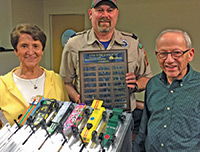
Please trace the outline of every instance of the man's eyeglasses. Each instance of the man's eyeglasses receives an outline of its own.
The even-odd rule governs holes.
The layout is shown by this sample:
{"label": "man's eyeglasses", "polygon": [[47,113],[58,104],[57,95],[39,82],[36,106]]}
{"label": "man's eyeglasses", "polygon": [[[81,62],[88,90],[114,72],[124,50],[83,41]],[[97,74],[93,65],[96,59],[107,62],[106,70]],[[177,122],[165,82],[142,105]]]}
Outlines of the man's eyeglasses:
{"label": "man's eyeglasses", "polygon": [[170,55],[175,59],[176,59],[180,57],[184,54],[190,50],[191,49],[188,49],[184,51],[178,50],[172,52],[158,51],[160,52],[155,51],[155,53],[158,57],[162,59],[166,59],[168,56],[168,54],[172,54]]}

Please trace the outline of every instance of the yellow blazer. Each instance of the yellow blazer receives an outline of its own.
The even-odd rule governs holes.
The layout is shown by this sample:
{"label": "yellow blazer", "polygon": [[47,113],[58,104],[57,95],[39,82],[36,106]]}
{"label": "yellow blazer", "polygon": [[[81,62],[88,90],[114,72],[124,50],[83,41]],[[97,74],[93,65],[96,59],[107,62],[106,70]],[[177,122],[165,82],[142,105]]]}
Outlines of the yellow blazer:
{"label": "yellow blazer", "polygon": [[[10,72],[3,76],[0,76],[0,107],[2,110],[9,123],[12,125],[14,124],[14,119],[18,120],[18,116],[24,112],[28,106],[26,102],[15,84],[13,80],[13,73],[18,67],[17,67]],[[69,101],[69,98],[64,84],[62,79],[58,74],[53,71],[50,71],[45,69],[41,67],[45,72],[45,77],[44,98],[49,98],[49,99],[53,98],[59,101]]]}

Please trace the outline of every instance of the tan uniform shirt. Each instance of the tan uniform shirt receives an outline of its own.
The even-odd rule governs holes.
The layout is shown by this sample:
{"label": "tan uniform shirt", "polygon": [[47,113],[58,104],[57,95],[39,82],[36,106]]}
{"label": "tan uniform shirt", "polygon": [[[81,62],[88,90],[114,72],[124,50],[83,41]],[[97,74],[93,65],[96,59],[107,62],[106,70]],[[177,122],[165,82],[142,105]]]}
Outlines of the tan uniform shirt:
{"label": "tan uniform shirt", "polygon": [[[60,70],[60,74],[64,81],[64,82],[68,83],[72,83],[75,77],[75,87],[80,93],[80,87],[79,66],[78,51],[89,50],[105,50],[104,46],[99,42],[94,33],[93,29],[89,30],[87,30],[79,33],[75,36],[68,41],[64,48],[62,56]],[[137,38],[134,34],[127,33],[116,30],[115,30],[113,36],[109,45],[107,49],[108,51],[111,49],[127,49],[128,55],[128,71],[130,72],[134,72],[137,78],[138,79],[142,77],[151,77],[152,75],[151,69],[149,64],[147,58],[146,54],[142,47]],[[134,110],[136,106],[136,102],[134,94],[131,94],[130,97],[131,104],[131,108],[132,112]]]}

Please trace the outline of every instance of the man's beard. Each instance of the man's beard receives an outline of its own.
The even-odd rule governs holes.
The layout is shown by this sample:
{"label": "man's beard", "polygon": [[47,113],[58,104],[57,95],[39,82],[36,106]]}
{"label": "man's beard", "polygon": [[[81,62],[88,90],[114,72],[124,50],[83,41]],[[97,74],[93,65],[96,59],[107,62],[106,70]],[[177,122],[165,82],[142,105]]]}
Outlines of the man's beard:
{"label": "man's beard", "polygon": [[[102,33],[108,33],[111,29],[111,24],[110,20],[109,20],[106,18],[101,18],[98,22],[98,30]],[[100,22],[108,22],[109,24],[110,25],[106,28],[100,24],[102,23]]]}

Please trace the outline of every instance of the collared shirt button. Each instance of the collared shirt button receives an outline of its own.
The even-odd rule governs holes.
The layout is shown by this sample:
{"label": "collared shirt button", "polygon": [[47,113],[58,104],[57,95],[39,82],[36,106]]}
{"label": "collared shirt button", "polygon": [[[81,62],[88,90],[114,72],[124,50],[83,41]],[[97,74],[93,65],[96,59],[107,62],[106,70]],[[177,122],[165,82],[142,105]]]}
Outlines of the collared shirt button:
{"label": "collared shirt button", "polygon": [[164,125],[164,128],[167,128],[167,125]]}
{"label": "collared shirt button", "polygon": [[168,112],[170,109],[170,107],[167,107]]}
{"label": "collared shirt button", "polygon": [[175,91],[172,90],[169,92],[173,93]]}
{"label": "collared shirt button", "polygon": [[164,145],[165,144],[161,143],[161,146],[164,147]]}
{"label": "collared shirt button", "polygon": [[181,82],[180,86],[182,87],[183,85]]}

